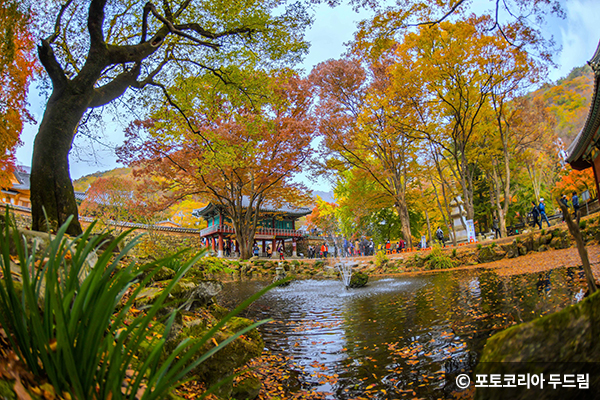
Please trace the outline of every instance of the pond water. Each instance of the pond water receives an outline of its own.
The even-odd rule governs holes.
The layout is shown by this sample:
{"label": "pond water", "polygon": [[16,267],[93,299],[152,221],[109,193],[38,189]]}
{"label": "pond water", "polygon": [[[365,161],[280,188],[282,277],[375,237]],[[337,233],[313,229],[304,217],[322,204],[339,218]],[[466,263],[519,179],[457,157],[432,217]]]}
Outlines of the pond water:
{"label": "pond water", "polygon": [[[479,269],[464,271],[453,271],[421,276],[371,279],[367,288],[345,290],[340,280],[302,280],[292,282],[289,286],[272,290],[247,309],[244,316],[255,319],[272,318],[273,322],[260,327],[267,350],[286,359],[292,376],[286,389],[291,392],[305,390],[318,391],[329,399],[374,398],[384,399],[408,397],[435,398],[445,397],[453,388],[445,383],[444,372],[471,371],[476,364],[487,338],[493,334],[508,327],[563,308],[581,297],[580,271],[572,269],[557,269],[541,274],[499,276],[492,270]],[[230,308],[269,283],[257,281],[241,281],[226,284],[219,301]]]}

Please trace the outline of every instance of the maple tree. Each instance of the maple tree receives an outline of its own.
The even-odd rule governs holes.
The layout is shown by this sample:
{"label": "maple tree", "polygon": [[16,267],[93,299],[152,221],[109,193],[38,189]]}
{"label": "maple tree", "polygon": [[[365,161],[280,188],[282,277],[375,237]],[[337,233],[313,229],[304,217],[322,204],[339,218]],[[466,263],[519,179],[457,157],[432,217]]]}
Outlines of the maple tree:
{"label": "maple tree", "polygon": [[39,69],[33,50],[34,43],[30,27],[31,16],[24,3],[12,0],[0,0],[0,186],[7,187],[10,181],[10,174],[15,166],[14,150],[21,143],[19,138],[24,122],[32,122],[33,118],[27,110],[27,92],[33,76]]}
{"label": "maple tree", "polygon": [[135,180],[130,177],[125,177],[114,176],[110,177],[101,177],[94,181],[86,192],[86,196],[80,207],[81,215],[90,216],[107,222],[114,221],[117,227],[123,222],[135,222],[146,223],[150,217],[148,204],[151,199],[144,196],[136,188],[143,188],[143,185],[139,185]]}
{"label": "maple tree", "polygon": [[70,214],[75,216],[68,233],[77,234],[82,231],[77,218],[77,207],[69,174],[68,154],[82,117],[91,110],[109,104],[126,93],[130,89],[154,88],[144,91],[146,102],[161,98],[162,93],[168,94],[176,76],[195,76],[203,71],[209,71],[226,82],[236,82],[236,66],[243,65],[260,69],[281,61],[294,61],[307,49],[302,34],[310,19],[306,12],[306,6],[300,3],[286,4],[279,1],[252,0],[241,2],[203,2],[187,0],[172,2],[162,2],[159,8],[149,1],[143,5],[137,1],[109,2],[105,0],[66,0],[62,5],[53,1],[51,10],[45,10],[40,16],[42,26],[49,33],[38,47],[39,58],[52,83],[52,89],[34,145],[31,180],[31,190],[33,229],[44,229],[46,214],[53,229],[65,221]]}
{"label": "maple tree", "polygon": [[215,81],[213,86],[205,86],[209,76],[197,80],[191,79],[180,82],[182,90],[173,97],[187,112],[183,114],[172,108],[159,110],[152,119],[135,122],[127,132],[128,140],[118,151],[120,159],[136,167],[136,175],[153,180],[161,189],[163,205],[167,206],[190,196],[195,196],[219,206],[234,227],[242,259],[250,258],[254,237],[263,206],[275,207],[307,201],[306,187],[291,180],[312,153],[310,146],[315,126],[308,112],[311,102],[311,88],[306,82],[287,69],[269,77],[251,72],[248,80],[255,78],[267,95],[258,102],[253,102],[226,85]]}
{"label": "maple tree", "polygon": [[596,183],[592,168],[579,171],[571,168],[566,168],[562,171],[564,175],[560,176],[560,180],[557,182],[552,191],[554,197],[558,197],[564,193],[570,200],[572,192],[576,192],[580,197],[582,192],[589,191],[591,199],[595,198],[597,189]]}
{"label": "maple tree", "polygon": [[386,94],[386,88],[390,85],[385,63],[371,65],[368,71],[363,68],[359,60],[353,59],[327,61],[316,66],[311,73],[311,82],[315,85],[319,99],[316,112],[320,122],[319,131],[324,140],[321,154],[324,161],[322,169],[340,172],[352,168],[361,170],[366,178],[372,180],[390,200],[401,221],[403,235],[409,246],[412,246],[410,221],[406,197],[409,180],[409,171],[417,166],[414,139],[408,134],[412,129],[412,109],[407,108],[403,98],[397,96],[392,98]]}

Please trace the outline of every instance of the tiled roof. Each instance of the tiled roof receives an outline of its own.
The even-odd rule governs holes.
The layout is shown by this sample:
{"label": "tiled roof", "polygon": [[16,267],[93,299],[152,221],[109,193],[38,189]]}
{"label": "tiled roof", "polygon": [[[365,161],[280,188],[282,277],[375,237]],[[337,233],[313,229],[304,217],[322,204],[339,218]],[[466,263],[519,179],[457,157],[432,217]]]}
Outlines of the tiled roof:
{"label": "tiled roof", "polygon": [[599,90],[600,80],[600,42],[594,55],[588,63],[594,71],[594,90],[591,104],[585,124],[567,150],[568,155],[566,160],[574,169],[581,170],[591,167],[591,161],[589,158],[592,148],[600,141],[600,94]]}
{"label": "tiled roof", "polygon": [[[298,207],[288,204],[277,207],[273,203],[269,202],[265,202],[260,209],[261,212],[270,213],[281,213],[290,214],[294,216],[302,216],[310,214],[312,210],[310,208],[302,207]],[[203,217],[217,211],[220,206],[210,203],[202,209],[197,209],[193,210],[192,214],[196,217]],[[249,200],[245,195],[242,200],[242,207],[245,208],[249,206]]]}
{"label": "tiled roof", "polygon": [[12,186],[13,189],[24,190],[30,190],[30,181],[31,167],[21,166],[17,166],[14,171],[14,174],[19,183]]}

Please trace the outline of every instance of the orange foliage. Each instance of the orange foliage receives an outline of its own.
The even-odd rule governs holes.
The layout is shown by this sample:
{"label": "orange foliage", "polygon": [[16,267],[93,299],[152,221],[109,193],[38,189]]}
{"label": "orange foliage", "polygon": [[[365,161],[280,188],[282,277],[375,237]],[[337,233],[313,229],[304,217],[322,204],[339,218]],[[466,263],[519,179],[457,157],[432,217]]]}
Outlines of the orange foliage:
{"label": "orange foliage", "polygon": [[14,149],[20,144],[19,137],[25,121],[32,121],[33,119],[26,109],[27,103],[26,96],[33,73],[39,69],[34,52],[34,40],[28,28],[29,18],[21,9],[19,3],[13,0],[0,0],[0,29],[2,33],[0,40],[0,185],[4,186],[9,183],[10,175],[15,164]]}
{"label": "orange foliage", "polygon": [[595,198],[596,186],[592,168],[590,168],[580,171],[569,168],[568,175],[564,175],[556,184],[554,189],[552,192],[554,197],[565,194],[570,198],[570,194],[574,191],[581,195],[581,192],[589,189],[591,198]]}

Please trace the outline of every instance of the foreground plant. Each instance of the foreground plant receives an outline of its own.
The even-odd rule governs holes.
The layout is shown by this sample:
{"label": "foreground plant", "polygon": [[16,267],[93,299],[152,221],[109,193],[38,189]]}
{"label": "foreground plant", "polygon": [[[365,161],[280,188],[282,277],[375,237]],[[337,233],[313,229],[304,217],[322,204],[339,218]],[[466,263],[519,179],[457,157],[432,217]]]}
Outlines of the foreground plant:
{"label": "foreground plant", "polygon": [[[233,317],[274,285],[268,287],[251,297],[226,316],[200,339],[184,339],[167,357],[163,356],[165,344],[176,315],[175,311],[167,318],[162,335],[152,335],[150,328],[159,310],[163,308],[171,290],[202,254],[183,264],[169,284],[152,305],[133,319],[130,312],[137,296],[161,268],[179,257],[181,253],[141,266],[125,262],[124,258],[137,242],[137,238],[125,245],[122,251],[114,253],[130,232],[125,232],[112,241],[107,241],[105,236],[91,236],[93,224],[81,235],[72,240],[65,236],[70,218],[58,231],[42,254],[29,253],[25,241],[7,215],[5,228],[0,230],[0,264],[3,276],[0,288],[0,321],[16,354],[36,376],[46,377],[58,393],[67,393],[78,399],[163,399],[195,367],[241,335],[268,321],[257,322],[238,332],[198,357],[197,352]],[[16,249],[22,287],[21,292],[11,267],[11,247]],[[145,359],[137,359],[142,346],[151,350]],[[93,266],[89,264],[95,253],[98,257]],[[104,251],[99,246],[107,244]]]}

